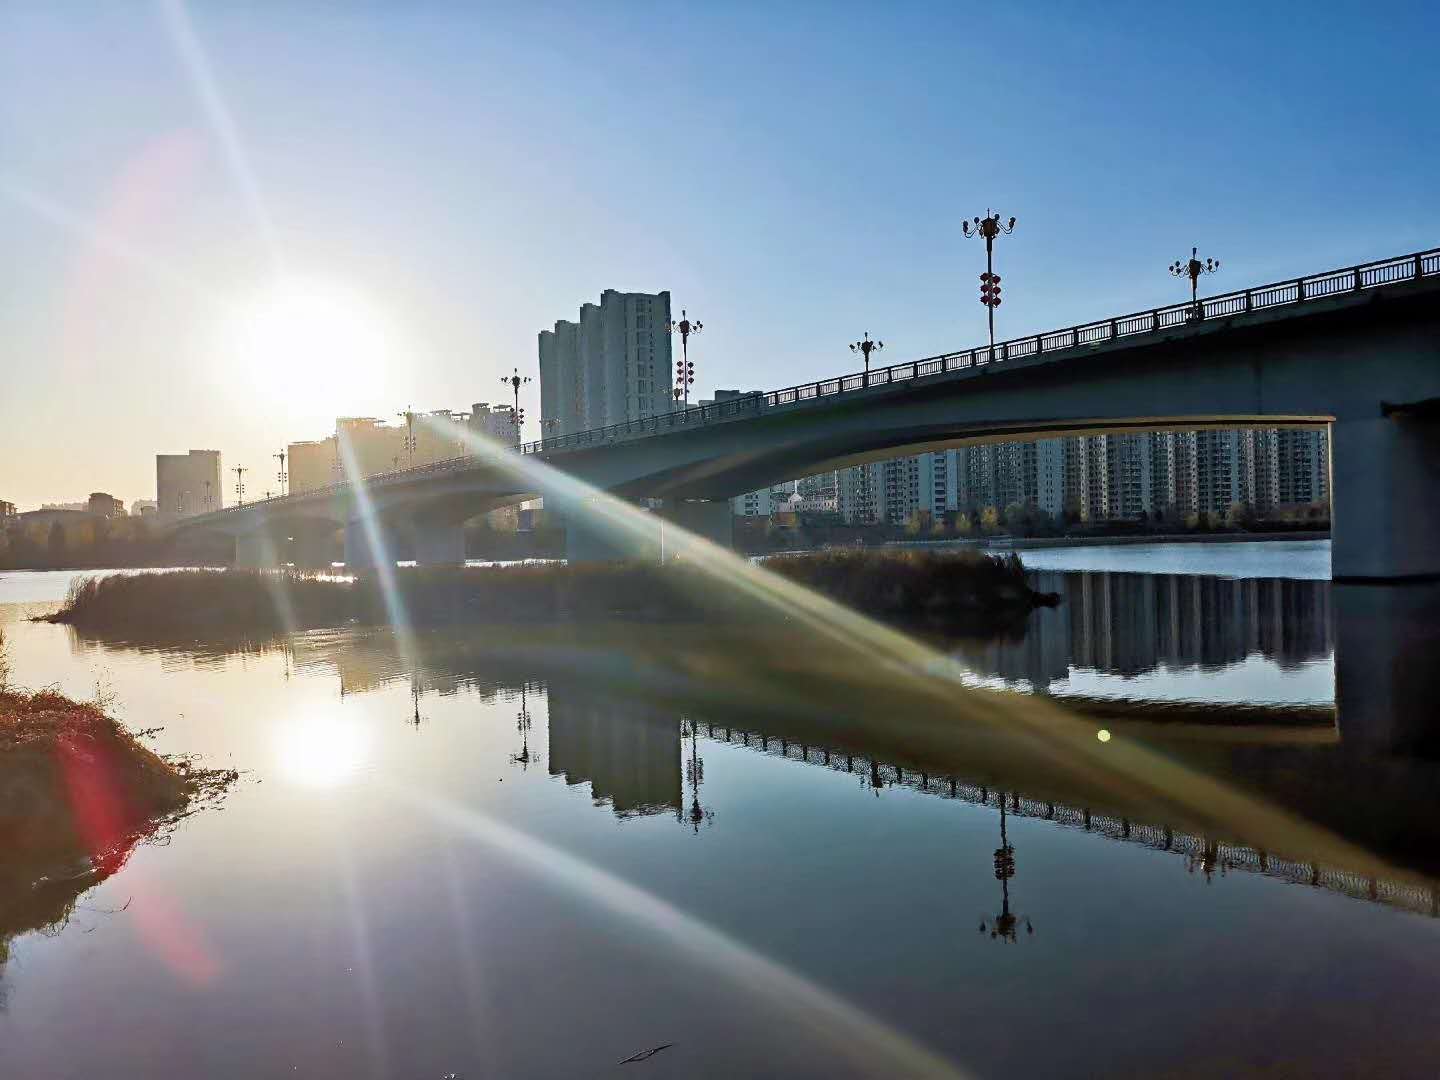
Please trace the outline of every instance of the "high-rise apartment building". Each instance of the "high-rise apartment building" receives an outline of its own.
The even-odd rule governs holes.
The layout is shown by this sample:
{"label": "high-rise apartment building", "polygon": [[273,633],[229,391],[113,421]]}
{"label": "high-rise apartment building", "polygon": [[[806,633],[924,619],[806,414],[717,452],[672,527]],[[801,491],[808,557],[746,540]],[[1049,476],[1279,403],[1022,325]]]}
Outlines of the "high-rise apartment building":
{"label": "high-rise apartment building", "polygon": [[[964,447],[857,466],[800,480],[796,489],[803,494],[823,488],[834,489],[836,508],[847,523],[904,524],[918,511],[938,516],[960,510],[973,516],[990,507],[1002,513],[1012,505],[1030,506],[1053,516],[1067,514],[1084,521],[1127,520],[1206,513],[1221,519],[1238,503],[1263,514],[1282,508],[1322,503],[1328,499],[1328,442],[1325,432],[1313,430],[1210,430],[1065,437],[1035,441]],[[770,489],[734,499],[737,514],[764,515],[772,500]]]}
{"label": "high-rise apartment building", "polygon": [[388,423],[373,417],[338,417],[334,434],[324,439],[292,442],[288,445],[286,461],[290,494],[300,494],[344,481],[353,475],[363,477],[465,456],[475,449],[458,427],[506,445],[513,445],[519,440],[510,407],[476,403],[469,414],[440,410],[414,414],[413,422]]}
{"label": "high-rise apartment building", "polygon": [[521,431],[516,425],[512,406],[495,405],[493,408],[489,403],[480,402],[473,404],[465,423],[470,432],[486,440],[507,445],[516,445],[520,440]]}
{"label": "high-rise apartment building", "polygon": [[578,324],[560,320],[552,330],[540,331],[538,342],[541,389],[542,435],[562,434],[641,419],[672,411],[675,405],[672,394],[673,374],[670,327],[670,293],[647,294],[604,290],[598,304],[582,304]]}
{"label": "high-rise apartment building", "polygon": [[1328,501],[1329,463],[1328,433],[1321,431],[1294,430],[1275,431],[1276,453],[1276,500],[1279,505],[1295,506]]}
{"label": "high-rise apartment building", "polygon": [[186,454],[156,454],[156,474],[158,513],[168,519],[192,516],[223,508],[224,503],[220,452],[215,450],[191,450]]}

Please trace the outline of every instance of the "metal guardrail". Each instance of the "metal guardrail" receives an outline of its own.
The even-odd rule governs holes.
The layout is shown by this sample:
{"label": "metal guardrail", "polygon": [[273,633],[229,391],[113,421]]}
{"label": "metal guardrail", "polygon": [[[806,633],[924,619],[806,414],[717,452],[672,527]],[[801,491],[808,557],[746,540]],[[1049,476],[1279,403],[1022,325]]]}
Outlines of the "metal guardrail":
{"label": "metal guardrail", "polygon": [[[767,409],[827,398],[852,391],[898,383],[959,370],[1001,365],[1011,361],[1161,332],[1214,319],[1288,306],[1440,276],[1440,247],[1411,254],[1125,315],[959,351],[803,384],[769,392],[759,392],[707,405],[698,405],[651,417],[520,444],[516,449],[523,454],[606,445],[624,438],[650,435],[764,413]],[[367,475],[367,486],[405,480],[474,465],[475,455],[465,455],[393,472]],[[293,498],[327,497],[347,489],[348,481],[290,496],[280,496],[226,508],[215,513],[228,513]]]}

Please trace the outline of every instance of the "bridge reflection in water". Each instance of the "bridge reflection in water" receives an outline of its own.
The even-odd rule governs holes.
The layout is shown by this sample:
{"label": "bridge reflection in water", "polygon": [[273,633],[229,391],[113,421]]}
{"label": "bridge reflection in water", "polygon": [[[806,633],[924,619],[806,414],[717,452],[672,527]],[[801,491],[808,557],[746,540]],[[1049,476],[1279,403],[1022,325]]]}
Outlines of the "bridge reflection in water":
{"label": "bridge reflection in water", "polygon": [[[786,642],[714,629],[628,626],[622,636],[607,628],[519,630],[507,636],[448,631],[419,634],[417,654],[407,664],[383,629],[301,635],[280,646],[297,668],[335,671],[343,695],[409,680],[416,694],[473,692],[483,701],[510,700],[550,735],[543,746],[524,729],[513,736],[524,765],[539,760],[551,775],[590,786],[591,797],[620,817],[666,815],[696,827],[725,808],[710,806],[703,784],[706,746],[721,742],[855,775],[856,784],[879,795],[896,784],[931,795],[992,806],[1008,792],[1007,812],[1178,854],[1198,872],[1248,871],[1434,915],[1437,893],[1428,881],[1361,875],[1287,851],[1288,858],[1184,827],[1141,805],[1125,805],[1122,792],[1053,782],[1027,764],[962,755],[944,763],[917,756],[903,726],[850,727],[843,738],[826,716],[847,705],[826,698],[826,672],[784,652]],[[1440,590],[1332,586],[1323,582],[1069,573],[1041,579],[1066,597],[1060,608],[1037,613],[1028,633],[1011,641],[955,644],[975,672],[1047,687],[1079,667],[1130,678],[1164,667],[1213,672],[1258,656],[1282,670],[1322,663],[1334,652],[1340,707],[1317,710],[1334,739],[1322,748],[1245,743],[1252,726],[1235,721],[1235,702],[1217,704],[1211,717],[1212,741],[1183,747],[1167,738],[1167,724],[1151,724],[1140,737],[1171,749],[1197,768],[1214,772],[1421,874],[1434,874],[1440,843],[1440,767],[1415,754],[1403,736],[1433,727]],[[169,666],[220,663],[225,650],[187,647],[162,651]],[[1388,693],[1373,694],[1373,678],[1387,678]],[[891,695],[892,710],[918,704]],[[1153,703],[1135,702],[1137,721]]]}
{"label": "bridge reflection in water", "polygon": [[[876,794],[898,786],[914,792],[1001,810],[1012,816],[1033,819],[1172,854],[1184,860],[1187,869],[1210,878],[1232,872],[1253,873],[1435,917],[1440,915],[1440,888],[1433,884],[1365,876],[1154,822],[1141,821],[1011,788],[1002,789],[962,777],[930,773],[850,750],[800,743],[753,725],[737,726],[656,709],[637,709],[632,702],[597,700],[580,685],[549,684],[550,740],[548,770],[573,785],[589,782],[595,806],[608,806],[617,817],[666,814],[689,826],[713,819],[715,810],[701,799],[705,744],[721,744],[854,776],[857,785]],[[995,924],[1011,929],[1002,936],[1013,939],[1015,926],[998,917]]]}

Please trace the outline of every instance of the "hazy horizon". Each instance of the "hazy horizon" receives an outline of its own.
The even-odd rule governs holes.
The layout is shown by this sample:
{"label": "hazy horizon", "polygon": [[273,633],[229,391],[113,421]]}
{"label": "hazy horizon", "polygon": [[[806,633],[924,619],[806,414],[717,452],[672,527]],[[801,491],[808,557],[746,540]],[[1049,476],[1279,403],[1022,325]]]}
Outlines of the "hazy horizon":
{"label": "hazy horizon", "polygon": [[[996,331],[1001,338],[1183,298],[1187,288],[1164,271],[1194,245],[1224,265],[1205,285],[1216,291],[1440,245],[1435,118],[1440,99],[1429,56],[1440,14],[1424,5],[1308,7],[1303,20],[1243,5],[1192,10],[1115,5],[1099,16],[1045,3],[996,8],[910,3],[883,10],[855,4],[475,7],[301,4],[271,6],[17,2],[0,12],[0,229],[9,258],[0,273],[0,497],[27,509],[106,491],[130,503],[155,496],[154,454],[206,447],[251,470],[247,492],[262,493],[284,443],[327,435],[337,415],[378,415],[506,400],[501,374],[536,372],[536,334],[608,289],[669,292],[707,327],[693,349],[699,391],[788,385],[857,366],[845,346],[866,331],[886,341],[882,364],[983,342],[986,312],[976,300],[984,245],[961,237],[960,222],[992,207],[1020,223],[996,248],[1005,291]],[[537,436],[538,382],[521,395]]]}

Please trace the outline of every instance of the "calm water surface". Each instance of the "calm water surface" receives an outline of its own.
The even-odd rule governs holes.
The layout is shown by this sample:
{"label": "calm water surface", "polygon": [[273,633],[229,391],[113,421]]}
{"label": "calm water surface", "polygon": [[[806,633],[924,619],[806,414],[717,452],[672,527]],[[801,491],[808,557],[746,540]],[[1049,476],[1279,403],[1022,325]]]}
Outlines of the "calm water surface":
{"label": "calm water surface", "polygon": [[[977,682],[1092,701],[1209,703],[1201,723],[1154,724],[1159,742],[1333,825],[1359,819],[1350,836],[1388,848],[1401,872],[1383,880],[1222,842],[1164,820],[1133,820],[1025,780],[906,764],[903,740],[831,746],[811,734],[836,704],[816,678],[743,694],[746,664],[732,638],[698,628],[501,629],[422,633],[404,650],[388,630],[348,628],[247,645],[104,642],[22,619],[55,605],[69,574],[0,574],[0,607],[15,680],[87,698],[104,686],[133,727],[163,726],[156,746],[248,771],[221,809],[187,818],[167,845],[141,845],[123,870],[86,895],[67,926],[15,938],[0,974],[0,1077],[879,1076],[978,1075],[1434,1075],[1440,1049],[1440,925],[1428,879],[1438,776],[1427,761],[1373,738],[1352,755],[1346,709],[1334,712],[1341,601],[1310,567],[1318,549],[1301,542],[1161,553],[1142,575],[1135,547],[1024,553],[1041,584],[1065,597],[1008,640],[945,643]],[[735,659],[706,678],[678,677],[676,655]],[[1235,711],[1255,704],[1298,713],[1281,724]],[[620,1059],[672,1043],[643,1062]]]}

